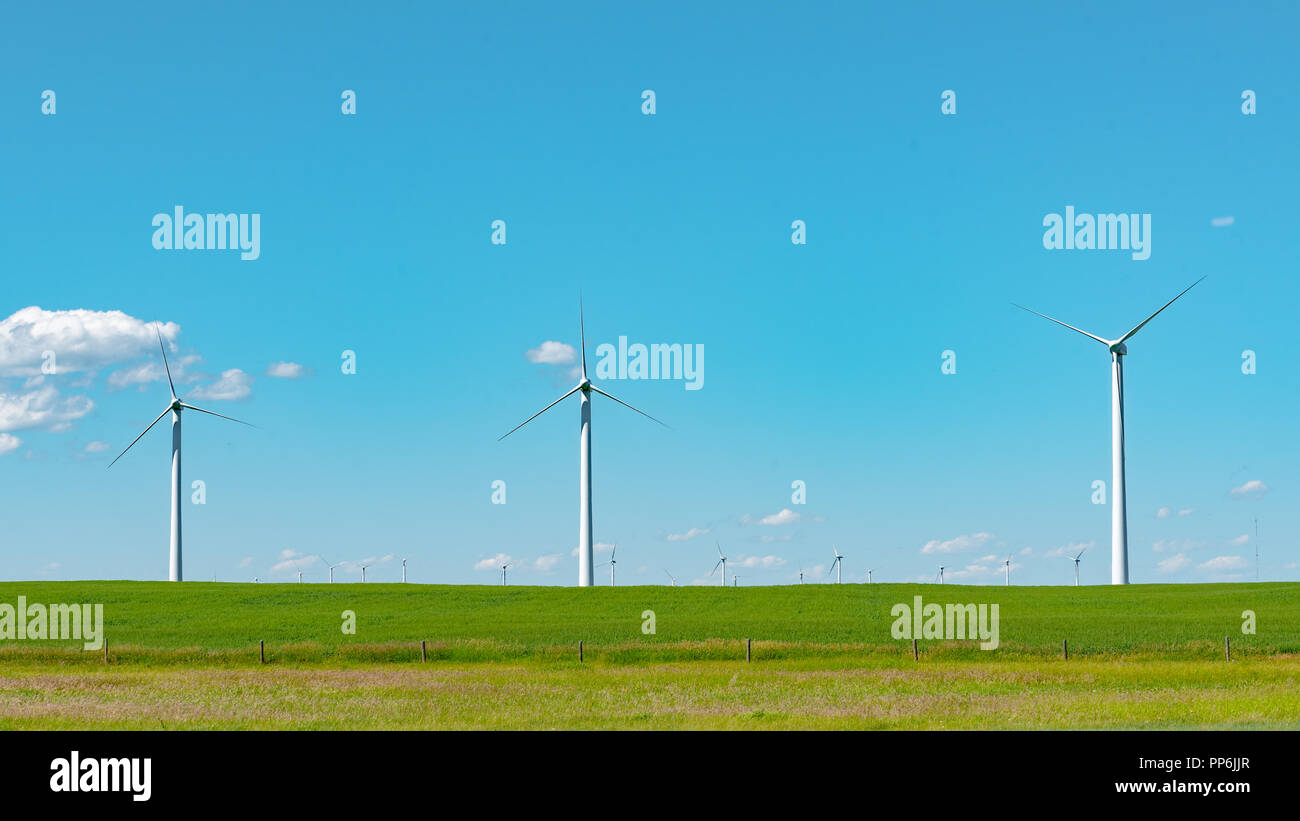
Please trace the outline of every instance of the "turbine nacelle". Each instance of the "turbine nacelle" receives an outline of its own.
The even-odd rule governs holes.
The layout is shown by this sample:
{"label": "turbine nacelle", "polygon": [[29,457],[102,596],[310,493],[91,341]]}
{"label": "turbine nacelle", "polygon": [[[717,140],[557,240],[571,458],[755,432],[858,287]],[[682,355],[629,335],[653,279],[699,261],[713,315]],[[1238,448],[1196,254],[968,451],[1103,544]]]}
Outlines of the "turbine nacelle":
{"label": "turbine nacelle", "polygon": [[1126,344],[1122,341],[1115,341],[1108,344],[1109,350],[1114,354],[1118,356],[1122,356],[1128,353]]}

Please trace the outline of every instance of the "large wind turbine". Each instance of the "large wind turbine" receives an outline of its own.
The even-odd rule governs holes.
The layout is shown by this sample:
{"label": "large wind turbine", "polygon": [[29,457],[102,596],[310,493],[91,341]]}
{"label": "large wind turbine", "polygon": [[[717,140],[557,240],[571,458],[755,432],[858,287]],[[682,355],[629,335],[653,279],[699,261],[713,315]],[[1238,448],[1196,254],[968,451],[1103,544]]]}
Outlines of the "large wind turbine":
{"label": "large wind turbine", "polygon": [[1128,565],[1125,476],[1124,457],[1124,388],[1122,359],[1127,353],[1126,342],[1166,308],[1206,277],[1202,277],[1121,337],[1114,340],[1106,339],[1020,305],[1015,306],[1088,337],[1107,346],[1112,358],[1111,394],[1112,398],[1112,479],[1111,494],[1112,516],[1112,584],[1127,584],[1129,580]]}
{"label": "large wind turbine", "polygon": [[182,401],[176,394],[160,332],[155,326],[168,380],[171,400],[166,409],[109,464],[110,468],[154,426],[168,414],[172,415],[171,504],[169,581],[183,581],[182,566],[181,496],[182,492],[181,447],[182,438],[181,413],[186,409],[201,412],[253,427],[250,423],[197,407]]}
{"label": "large wind turbine", "polygon": [[608,565],[610,567],[611,579],[611,586],[615,586],[616,553],[617,545],[613,544],[611,552],[611,560],[600,565],[602,566]]}
{"label": "large wind turbine", "polygon": [[598,393],[666,427],[665,423],[617,398],[593,384],[588,377],[585,356],[585,329],[580,305],[581,380],[575,387],[502,436],[500,441],[575,393],[580,393],[580,475],[579,486],[580,506],[579,529],[579,586],[593,586],[592,498],[591,463],[591,393]]}
{"label": "large wind turbine", "polygon": [[1075,577],[1075,586],[1079,587],[1079,566],[1081,557],[1087,548],[1082,549],[1076,556],[1071,559],[1074,563]]}

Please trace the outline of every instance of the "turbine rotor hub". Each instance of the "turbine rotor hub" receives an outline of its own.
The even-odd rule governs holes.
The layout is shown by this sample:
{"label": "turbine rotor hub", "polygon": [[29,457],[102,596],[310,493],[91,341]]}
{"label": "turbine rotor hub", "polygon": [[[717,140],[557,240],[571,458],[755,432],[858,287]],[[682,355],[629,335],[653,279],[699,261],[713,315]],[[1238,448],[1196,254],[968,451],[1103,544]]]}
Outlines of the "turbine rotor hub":
{"label": "turbine rotor hub", "polygon": [[1127,355],[1127,345],[1123,342],[1116,342],[1109,345],[1109,350],[1113,353],[1119,356]]}

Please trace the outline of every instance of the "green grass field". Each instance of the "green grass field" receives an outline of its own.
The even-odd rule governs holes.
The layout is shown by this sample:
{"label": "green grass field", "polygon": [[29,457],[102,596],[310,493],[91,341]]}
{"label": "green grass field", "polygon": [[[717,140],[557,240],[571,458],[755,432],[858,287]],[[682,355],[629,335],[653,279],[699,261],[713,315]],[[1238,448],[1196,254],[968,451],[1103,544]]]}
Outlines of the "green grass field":
{"label": "green grass field", "polygon": [[[918,585],[818,585],[742,588],[574,588],[96,582],[0,583],[0,603],[103,603],[109,660],[70,641],[0,641],[0,728],[634,728],[1300,728],[1300,586],[1294,583],[1025,588]],[[912,658],[910,642],[891,638],[891,608],[918,595],[928,603],[999,604],[1000,648],[983,652],[974,641],[921,640],[919,661]],[[1242,612],[1256,613],[1257,634],[1242,635]],[[356,613],[356,634],[342,632],[344,610]],[[654,610],[655,634],[641,630],[646,610]],[[1224,660],[1224,636],[1232,639],[1233,661]],[[746,663],[744,639],[752,639],[753,661]],[[1061,659],[1061,640],[1069,640],[1070,659]],[[258,641],[265,641],[266,664],[259,660]]]}

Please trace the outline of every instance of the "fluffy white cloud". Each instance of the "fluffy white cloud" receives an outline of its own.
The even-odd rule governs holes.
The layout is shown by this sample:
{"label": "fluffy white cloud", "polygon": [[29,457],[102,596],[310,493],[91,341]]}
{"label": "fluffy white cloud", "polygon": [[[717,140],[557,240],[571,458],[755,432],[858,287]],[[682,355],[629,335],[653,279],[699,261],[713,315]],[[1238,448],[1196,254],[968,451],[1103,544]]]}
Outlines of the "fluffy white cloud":
{"label": "fluffy white cloud", "polygon": [[1162,560],[1157,563],[1158,570],[1163,573],[1173,573],[1185,568],[1191,561],[1184,553],[1179,553]]}
{"label": "fluffy white cloud", "polygon": [[562,554],[549,554],[537,558],[534,563],[535,568],[539,571],[544,573],[552,571],[559,563],[563,557]]}
{"label": "fluffy white cloud", "polygon": [[1195,508],[1186,508],[1178,511],[1178,516],[1183,517],[1193,514],[1195,512]]}
{"label": "fluffy white cloud", "polygon": [[678,534],[669,534],[666,539],[671,542],[684,541],[689,540],[697,536],[708,534],[711,529],[701,529],[692,527],[686,532]]}
{"label": "fluffy white cloud", "polygon": [[270,568],[272,573],[305,569],[313,565],[320,559],[316,556],[288,549],[280,551],[278,562]]}
{"label": "fluffy white cloud", "polygon": [[1231,490],[1230,494],[1235,497],[1239,497],[1255,495],[1260,496],[1268,492],[1269,488],[1260,480],[1250,480],[1244,484]]}
{"label": "fluffy white cloud", "polygon": [[503,553],[499,553],[492,557],[483,559],[474,564],[474,570],[498,570],[503,566],[507,566],[515,564],[513,558]]}
{"label": "fluffy white cloud", "polygon": [[785,559],[775,555],[761,556],[739,556],[729,563],[742,568],[770,568],[782,566],[786,563]]}
{"label": "fluffy white cloud", "polygon": [[1165,519],[1170,518],[1173,514],[1172,509],[1168,507],[1162,507],[1157,511],[1156,516],[1159,519]]}
{"label": "fluffy white cloud", "polygon": [[1168,553],[1190,551],[1198,550],[1206,546],[1205,542],[1190,540],[1159,540],[1153,543],[1153,550],[1158,553]]}
{"label": "fluffy white cloud", "polygon": [[21,439],[10,434],[6,433],[0,433],[0,455],[11,452],[21,446]]}
{"label": "fluffy white cloud", "polygon": [[95,453],[102,452],[110,448],[110,444],[97,440],[89,442],[85,445],[84,450],[87,453]]}
{"label": "fluffy white cloud", "polygon": [[1235,218],[1230,215],[1228,216],[1223,216],[1212,218],[1211,223],[1212,227],[1228,227],[1235,223]]}
{"label": "fluffy white cloud", "polygon": [[36,428],[44,428],[57,431],[66,430],[71,422],[88,414],[94,407],[93,401],[84,396],[62,397],[52,385],[43,385],[31,390],[8,393],[0,392],[0,432]]}
{"label": "fluffy white cloud", "polygon": [[[106,384],[109,389],[115,391],[137,386],[141,388],[155,382],[166,382],[167,372],[163,362],[155,359],[118,369],[109,375]],[[192,379],[189,370],[190,366],[202,361],[201,357],[192,354],[181,357],[169,358],[169,366],[173,380],[177,385],[179,390],[180,385]]]}
{"label": "fluffy white cloud", "polygon": [[193,399],[226,400],[239,400],[247,398],[251,393],[252,377],[240,369],[234,368],[223,372],[218,380],[210,384],[198,387],[190,392],[188,396]]}
{"label": "fluffy white cloud", "polygon": [[1242,534],[1230,541],[1229,544],[1235,547],[1239,547],[1243,546],[1249,542],[1250,538],[1248,534]]}
{"label": "fluffy white cloud", "polygon": [[978,548],[988,543],[994,538],[992,534],[984,532],[967,535],[963,534],[953,539],[944,541],[938,540],[931,540],[924,545],[921,550],[921,554],[948,553],[954,553]]}
{"label": "fluffy white cloud", "polygon": [[135,318],[120,311],[96,311],[83,309],[50,311],[32,306],[19,310],[0,322],[0,376],[33,376],[41,373],[41,367],[47,360],[46,352],[53,352],[57,372],[61,374],[90,370],[130,360],[157,349],[159,332],[166,342],[174,344],[181,328],[175,323],[158,324]]}
{"label": "fluffy white cloud", "polygon": [[1203,563],[1197,566],[1199,570],[1210,573],[1220,573],[1233,570],[1244,569],[1248,563],[1242,556],[1218,556]]}
{"label": "fluffy white cloud", "polygon": [[271,363],[266,370],[266,375],[274,378],[291,379],[297,379],[301,378],[307,374],[307,369],[303,365],[293,362],[283,361]]}
{"label": "fluffy white cloud", "polygon": [[800,514],[794,512],[789,509],[783,509],[777,513],[763,517],[759,521],[759,525],[770,526],[779,526],[791,524],[800,520]]}
{"label": "fluffy white cloud", "polygon": [[536,348],[526,351],[525,356],[532,363],[555,365],[574,363],[577,356],[576,348],[565,343],[554,341],[545,341]]}

